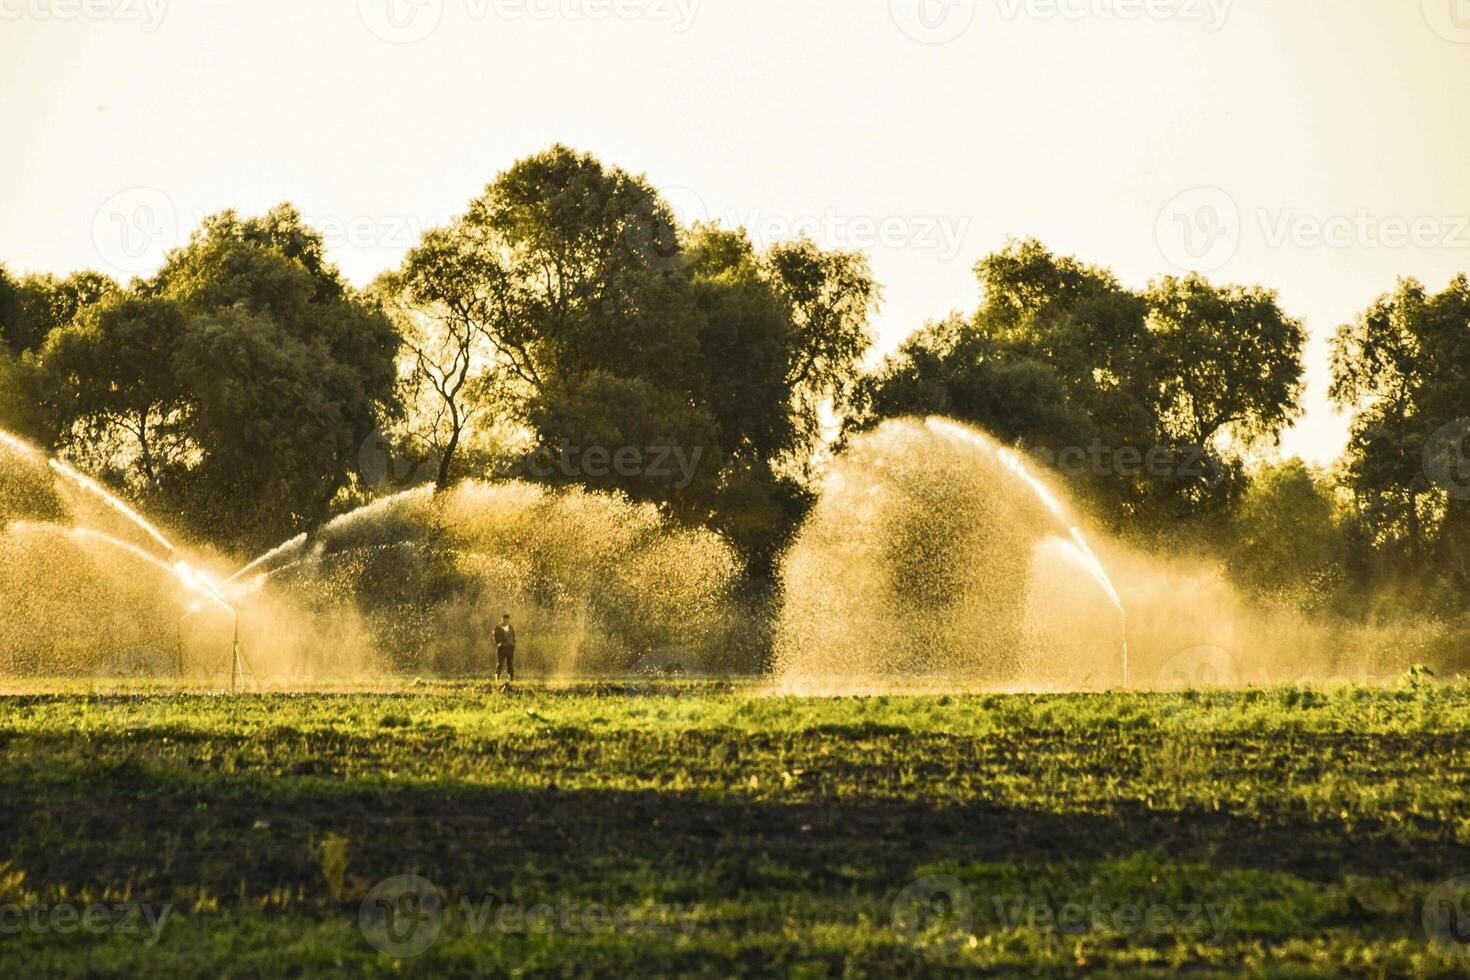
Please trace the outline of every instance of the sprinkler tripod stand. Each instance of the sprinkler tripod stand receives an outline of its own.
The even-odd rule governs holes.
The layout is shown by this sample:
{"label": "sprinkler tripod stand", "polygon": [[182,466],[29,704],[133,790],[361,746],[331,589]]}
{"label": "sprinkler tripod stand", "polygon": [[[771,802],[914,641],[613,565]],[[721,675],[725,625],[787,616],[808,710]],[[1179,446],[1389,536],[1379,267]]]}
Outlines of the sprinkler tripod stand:
{"label": "sprinkler tripod stand", "polygon": [[232,610],[233,618],[232,652],[231,671],[231,684],[230,689],[232,694],[237,692],[238,685],[243,684],[247,670],[252,681],[257,681],[256,676],[246,661],[242,652],[239,640],[239,618],[238,611]]}
{"label": "sprinkler tripod stand", "polygon": [[1128,628],[1126,610],[1122,615],[1122,684],[1125,691],[1129,690],[1129,655]]}
{"label": "sprinkler tripod stand", "polygon": [[[232,634],[230,658],[230,693],[237,693],[240,686],[244,684],[247,672],[251,680],[258,683],[258,679],[246,660],[241,648],[239,636],[239,612],[232,607],[228,607],[232,615]],[[179,677],[183,677],[183,645],[181,637],[178,657]],[[185,613],[181,623],[195,613]]]}

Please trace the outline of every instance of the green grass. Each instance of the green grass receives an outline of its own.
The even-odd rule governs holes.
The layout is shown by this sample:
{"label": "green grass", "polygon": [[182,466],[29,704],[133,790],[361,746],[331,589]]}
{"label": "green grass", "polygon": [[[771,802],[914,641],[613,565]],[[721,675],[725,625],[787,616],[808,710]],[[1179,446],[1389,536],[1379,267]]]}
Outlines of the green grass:
{"label": "green grass", "polygon": [[[221,697],[198,694],[23,694],[0,698],[0,908],[143,904],[170,911],[157,935],[25,927],[0,934],[6,975],[700,975],[861,976],[998,974],[1466,976],[1470,958],[1434,946],[1422,916],[1439,884],[1470,872],[1470,687],[1428,686],[1162,695],[904,696],[819,700],[767,697],[741,686],[522,688],[426,684],[406,692]],[[442,905],[411,936],[437,935],[422,955],[395,958],[373,947],[358,915],[378,882],[408,874],[428,880]],[[956,901],[919,920],[915,900],[939,890]],[[422,910],[404,904],[403,937]]]}

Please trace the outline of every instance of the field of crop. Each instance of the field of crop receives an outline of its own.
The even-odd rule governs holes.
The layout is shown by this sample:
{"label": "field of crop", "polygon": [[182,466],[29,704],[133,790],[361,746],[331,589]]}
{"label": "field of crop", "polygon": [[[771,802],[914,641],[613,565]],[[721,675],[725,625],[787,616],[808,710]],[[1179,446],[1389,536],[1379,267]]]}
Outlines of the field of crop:
{"label": "field of crop", "polygon": [[299,695],[13,693],[0,699],[0,952],[6,975],[638,975],[886,976],[920,974],[1465,975],[1470,956],[1470,785],[1470,687],[1409,683],[1391,690],[1355,687],[1159,695],[990,695],[791,699],[728,685],[503,689],[469,684]]}

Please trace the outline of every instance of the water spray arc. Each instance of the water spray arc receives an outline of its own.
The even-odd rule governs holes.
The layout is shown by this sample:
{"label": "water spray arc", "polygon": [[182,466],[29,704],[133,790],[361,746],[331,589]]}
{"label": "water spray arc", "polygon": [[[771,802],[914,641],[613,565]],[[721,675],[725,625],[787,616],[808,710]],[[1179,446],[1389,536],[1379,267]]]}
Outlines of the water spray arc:
{"label": "water spray arc", "polygon": [[[127,553],[133,557],[151,564],[180,583],[188,591],[217,606],[232,617],[231,672],[231,692],[236,691],[249,669],[242,652],[239,640],[239,612],[205,573],[182,559],[170,563],[135,545],[91,528],[29,522],[12,522],[7,530],[53,530],[78,540],[92,541]],[[0,429],[0,445],[29,458],[46,461],[51,470],[88,494],[95,497],[141,531],[171,557],[178,549],[160,530],[130,506],[96,481],[59,459],[47,456],[38,448],[6,431]]]}
{"label": "water spray arc", "polygon": [[47,462],[51,469],[88,493],[98,498],[105,504],[120,514],[151,538],[166,552],[172,555],[176,550],[175,546],[153,525],[141,516],[138,512],[93,480],[59,459],[53,458]]}
{"label": "water spray arc", "polygon": [[301,548],[307,542],[307,535],[302,533],[275,547],[249,562],[231,575],[224,583],[225,587],[231,585],[241,578],[262,567],[272,562],[277,558]]}
{"label": "water spray arc", "polygon": [[1032,474],[1020,455],[1012,450],[993,446],[969,431],[962,425],[943,418],[929,418],[925,424],[932,431],[961,440],[979,449],[993,451],[1005,470],[1029,487],[1067,535],[1063,541],[1081,564],[1096,581],[1120,613],[1122,638],[1122,683],[1125,690],[1129,687],[1129,650],[1127,612],[1118,592],[1078,526],[1071,523],[1060,501],[1042,481]]}

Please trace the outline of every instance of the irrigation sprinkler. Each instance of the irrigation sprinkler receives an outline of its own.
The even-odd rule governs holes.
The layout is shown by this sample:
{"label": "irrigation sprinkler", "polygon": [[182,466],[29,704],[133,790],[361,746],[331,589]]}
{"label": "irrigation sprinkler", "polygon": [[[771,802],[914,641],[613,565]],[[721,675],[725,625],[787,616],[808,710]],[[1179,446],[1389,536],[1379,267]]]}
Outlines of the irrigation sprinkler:
{"label": "irrigation sprinkler", "polygon": [[[239,610],[227,601],[221,593],[208,579],[186,563],[181,562],[174,566],[174,573],[184,585],[231,614],[232,632],[230,659],[230,694],[236,694],[248,671],[252,680],[256,680],[255,674],[244,657],[240,642],[240,621]],[[202,609],[203,605],[185,614],[185,619]]]}
{"label": "irrigation sprinkler", "polygon": [[[204,594],[215,601],[230,613],[232,618],[232,635],[230,657],[230,694],[238,693],[239,687],[245,682],[246,674],[253,680],[258,680],[243,653],[240,642],[240,634],[239,611],[206,590]],[[180,624],[203,609],[203,605],[184,613]],[[182,678],[183,668],[182,638],[180,640],[179,673]]]}
{"label": "irrigation sprinkler", "polygon": [[1122,622],[1122,684],[1124,692],[1129,690],[1129,649],[1127,619],[1126,610],[1121,610]]}
{"label": "irrigation sprinkler", "polygon": [[231,612],[234,616],[234,636],[229,643],[229,652],[231,652],[231,663],[229,663],[229,693],[234,693],[240,683],[244,683],[246,670],[250,671],[250,680],[256,680],[256,671],[250,669],[250,664],[245,663],[245,656],[240,647],[240,610],[231,607]]}

